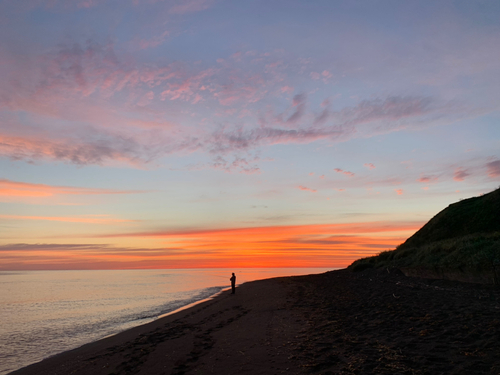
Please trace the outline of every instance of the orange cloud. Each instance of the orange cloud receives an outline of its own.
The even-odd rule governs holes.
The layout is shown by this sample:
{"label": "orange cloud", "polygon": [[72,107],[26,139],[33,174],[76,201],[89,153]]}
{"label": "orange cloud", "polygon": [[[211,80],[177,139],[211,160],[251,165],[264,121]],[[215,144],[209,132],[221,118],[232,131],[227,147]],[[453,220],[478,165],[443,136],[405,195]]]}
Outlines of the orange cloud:
{"label": "orange cloud", "polygon": [[421,223],[409,223],[370,222],[364,223],[329,224],[240,228],[205,230],[167,231],[136,233],[131,233],[111,236],[142,237],[155,237],[163,240],[164,245],[170,248],[184,249],[184,257],[194,251],[196,255],[195,263],[199,263],[202,258],[200,254],[211,255],[204,258],[211,259],[217,258],[226,265],[238,261],[239,265],[246,264],[259,267],[284,266],[296,266],[302,264],[321,266],[327,264],[337,267],[345,266],[355,259],[376,253],[383,249],[393,248],[400,243],[409,235],[421,227]]}
{"label": "orange cloud", "polygon": [[403,195],[404,192],[403,189],[395,189],[395,190],[398,195]]}
{"label": "orange cloud", "polygon": [[419,228],[423,224],[419,222],[394,223],[390,222],[380,221],[376,222],[345,223],[335,224],[320,224],[304,225],[282,226],[256,227],[235,228],[196,230],[166,231],[131,233],[105,235],[105,237],[157,237],[200,236],[234,236],[244,238],[250,236],[254,239],[256,235],[282,235],[291,233],[304,235],[302,234],[354,234],[375,233],[390,232],[411,231]]}
{"label": "orange cloud", "polygon": [[206,230],[165,231],[104,235],[99,238],[126,237],[148,238],[160,240],[161,244],[153,248],[132,248],[95,244],[17,244],[0,246],[0,269],[92,269],[157,268],[278,267],[345,267],[355,259],[375,254],[386,249],[392,249],[421,227],[423,223],[417,222],[396,223],[390,222],[368,222],[362,223],[328,224],[214,229]]}
{"label": "orange cloud", "polygon": [[0,179],[0,197],[46,197],[58,195],[89,195],[112,194],[118,194],[139,193],[142,191],[131,191],[121,190],[101,189],[87,188],[47,185],[14,181],[6,179]]}
{"label": "orange cloud", "polygon": [[59,217],[37,216],[31,216],[9,215],[0,215],[0,219],[26,220],[52,221],[64,222],[79,223],[104,224],[110,224],[131,222],[135,222],[135,220],[117,219],[111,218],[106,215],[96,215],[84,217]]}

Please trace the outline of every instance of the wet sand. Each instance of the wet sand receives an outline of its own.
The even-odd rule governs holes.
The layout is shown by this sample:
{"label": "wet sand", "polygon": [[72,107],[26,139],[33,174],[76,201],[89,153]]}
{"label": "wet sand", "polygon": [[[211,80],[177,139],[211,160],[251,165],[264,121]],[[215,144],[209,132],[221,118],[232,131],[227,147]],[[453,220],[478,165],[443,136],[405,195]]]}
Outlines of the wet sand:
{"label": "wet sand", "polygon": [[397,271],[367,271],[359,273],[341,270],[319,275],[279,278],[251,282],[238,287],[234,296],[227,291],[213,299],[153,322],[45,360],[12,373],[19,375],[44,374],[78,374],[82,375],[119,374],[416,374],[500,374],[500,292],[492,287],[405,277]]}

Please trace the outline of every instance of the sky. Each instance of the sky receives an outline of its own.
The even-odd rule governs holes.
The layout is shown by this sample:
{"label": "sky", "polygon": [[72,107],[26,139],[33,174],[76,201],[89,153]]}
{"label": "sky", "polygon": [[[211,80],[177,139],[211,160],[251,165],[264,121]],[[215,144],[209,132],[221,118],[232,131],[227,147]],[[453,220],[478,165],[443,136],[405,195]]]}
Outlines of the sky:
{"label": "sky", "polygon": [[277,0],[0,0],[0,270],[243,267],[347,267],[353,260],[395,248],[449,204],[491,191],[500,186],[500,7],[499,1]]}

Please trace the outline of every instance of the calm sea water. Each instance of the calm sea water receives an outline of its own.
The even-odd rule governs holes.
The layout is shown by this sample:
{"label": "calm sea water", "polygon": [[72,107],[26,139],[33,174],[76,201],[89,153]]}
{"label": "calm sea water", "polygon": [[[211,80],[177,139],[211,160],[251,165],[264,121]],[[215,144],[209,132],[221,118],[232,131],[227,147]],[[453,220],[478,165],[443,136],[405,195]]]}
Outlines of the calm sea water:
{"label": "calm sea water", "polygon": [[[234,270],[216,269],[193,269],[189,270],[128,270],[72,271],[0,271],[0,375],[5,374],[45,358],[119,332],[132,327],[149,322],[165,314],[197,301],[205,299],[228,287],[229,278]],[[324,272],[329,269],[286,268],[282,269],[244,269],[235,272],[238,284],[249,281],[279,276],[299,275]]]}

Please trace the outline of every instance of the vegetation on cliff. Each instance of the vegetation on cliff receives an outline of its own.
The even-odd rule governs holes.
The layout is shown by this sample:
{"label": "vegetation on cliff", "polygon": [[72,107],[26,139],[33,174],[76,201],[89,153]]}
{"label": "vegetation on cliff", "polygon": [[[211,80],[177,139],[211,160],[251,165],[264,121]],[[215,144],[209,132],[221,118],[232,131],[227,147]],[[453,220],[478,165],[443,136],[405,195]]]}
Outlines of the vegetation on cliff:
{"label": "vegetation on cliff", "polygon": [[360,259],[351,264],[348,268],[354,271],[359,271],[369,268],[395,267],[403,270],[408,274],[425,274],[436,277],[460,278],[451,274],[471,275],[471,281],[487,282],[494,280],[496,267],[500,271],[500,188],[492,192],[481,196],[468,199],[452,204],[440,212],[412,236],[394,250],[382,252],[376,256]]}

